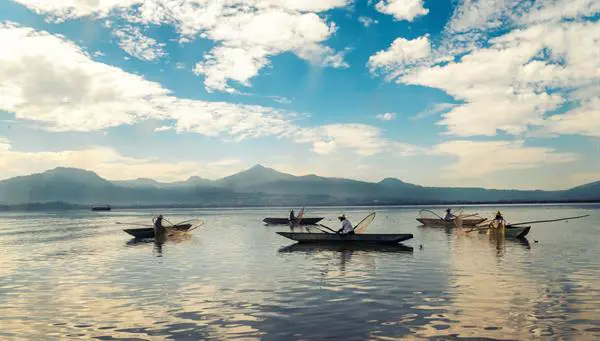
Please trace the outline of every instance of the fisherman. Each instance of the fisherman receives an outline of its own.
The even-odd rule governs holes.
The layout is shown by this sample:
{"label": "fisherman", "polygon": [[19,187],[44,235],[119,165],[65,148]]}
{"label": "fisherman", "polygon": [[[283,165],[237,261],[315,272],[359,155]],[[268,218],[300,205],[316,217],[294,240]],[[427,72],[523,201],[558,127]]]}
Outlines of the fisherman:
{"label": "fisherman", "polygon": [[505,222],[505,220],[500,211],[497,211],[496,215],[494,219],[494,220],[501,221]]}
{"label": "fisherman", "polygon": [[451,212],[451,208],[449,208],[446,210],[446,214],[444,218],[445,221],[452,221],[457,217]]}
{"label": "fisherman", "polygon": [[341,225],[340,229],[336,232],[339,234],[343,234],[354,235],[355,233],[351,222],[346,218],[344,214],[343,214],[337,218],[341,221]]}
{"label": "fisherman", "polygon": [[498,228],[506,226],[507,223],[500,211],[497,211],[496,215],[494,219],[490,224],[490,226]]}
{"label": "fisherman", "polygon": [[154,232],[156,241],[164,239],[166,235],[166,229],[167,228],[162,225],[163,216],[162,214],[157,216],[154,220]]}
{"label": "fisherman", "polygon": [[297,218],[296,217],[293,208],[290,212],[289,219],[290,222],[295,222]]}

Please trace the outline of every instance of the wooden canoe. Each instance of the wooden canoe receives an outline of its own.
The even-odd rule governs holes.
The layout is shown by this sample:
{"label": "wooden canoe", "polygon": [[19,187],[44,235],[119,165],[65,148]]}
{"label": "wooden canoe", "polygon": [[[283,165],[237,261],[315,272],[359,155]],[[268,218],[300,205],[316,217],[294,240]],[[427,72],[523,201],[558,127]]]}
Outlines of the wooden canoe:
{"label": "wooden canoe", "polygon": [[[447,221],[442,219],[432,218],[417,218],[415,219],[425,226],[442,227],[455,227],[454,221]],[[467,227],[475,226],[485,221],[485,218],[469,218],[465,219],[462,219],[462,227],[469,226]]]}
{"label": "wooden canoe", "polygon": [[[279,225],[288,225],[291,221],[287,218],[274,218],[268,217],[263,219],[263,220],[266,224]],[[316,224],[323,219],[325,218],[321,217],[314,217],[312,218],[303,218],[296,224],[301,225],[314,225]]]}
{"label": "wooden canoe", "polygon": [[298,232],[277,232],[277,234],[295,241],[303,243],[337,243],[360,244],[390,244],[399,243],[413,238],[413,234],[353,234],[355,235],[341,234],[313,233]]}
{"label": "wooden canoe", "polygon": [[514,226],[508,225],[502,229],[496,229],[492,228],[482,231],[490,234],[494,233],[497,234],[501,234],[503,233],[505,237],[514,238],[525,238],[528,234],[530,232],[531,226]]}
{"label": "wooden canoe", "polygon": [[[148,228],[142,228],[124,229],[123,231],[131,235],[136,238],[154,238],[154,230],[153,226]],[[168,232],[185,232],[193,226],[190,224],[179,224],[181,225],[176,225],[172,227],[167,227]]]}

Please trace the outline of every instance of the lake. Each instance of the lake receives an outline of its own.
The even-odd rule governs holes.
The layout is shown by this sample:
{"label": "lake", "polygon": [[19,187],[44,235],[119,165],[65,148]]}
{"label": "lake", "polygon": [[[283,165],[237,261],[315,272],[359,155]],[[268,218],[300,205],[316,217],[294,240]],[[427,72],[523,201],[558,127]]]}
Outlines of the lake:
{"label": "lake", "polygon": [[[0,340],[93,338],[103,340],[188,340],[211,339],[319,340],[412,339],[454,336],[499,339],[540,339],[587,340],[600,339],[600,205],[528,205],[500,207],[509,223],[590,214],[588,218],[563,222],[533,225],[527,241],[495,239],[485,234],[461,233],[452,229],[418,227],[419,207],[335,208],[310,208],[305,216],[325,216],[324,224],[338,226],[334,216],[344,212],[354,224],[373,210],[378,215],[367,231],[373,233],[413,233],[415,238],[403,244],[414,248],[357,249],[343,250],[313,247],[288,247],[294,243],[274,233],[289,230],[286,226],[266,226],[260,221],[267,216],[287,216],[286,209],[186,209],[160,211],[172,222],[200,216],[206,224],[188,237],[170,241],[160,246],[150,242],[135,242],[115,222],[147,222],[159,210],[116,210],[112,212],[73,211],[57,213],[1,213],[0,218]],[[478,212],[490,218],[498,206],[465,207],[465,212]]]}

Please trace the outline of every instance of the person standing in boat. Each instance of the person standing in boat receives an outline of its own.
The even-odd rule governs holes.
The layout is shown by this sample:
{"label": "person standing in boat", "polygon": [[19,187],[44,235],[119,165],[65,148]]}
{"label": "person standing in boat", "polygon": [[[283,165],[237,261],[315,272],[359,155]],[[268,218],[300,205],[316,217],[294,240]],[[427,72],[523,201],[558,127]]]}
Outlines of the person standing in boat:
{"label": "person standing in boat", "polygon": [[291,223],[295,223],[297,219],[295,215],[293,208],[290,212],[289,218],[289,222]]}
{"label": "person standing in boat", "polygon": [[155,240],[159,241],[160,240],[164,239],[164,238],[166,234],[166,229],[167,228],[162,225],[163,215],[158,215],[154,220],[154,228]]}
{"label": "person standing in boat", "polygon": [[336,232],[339,234],[343,234],[354,235],[355,233],[351,222],[346,218],[344,214],[343,214],[337,218],[341,221],[341,225],[340,229]]}
{"label": "person standing in boat", "polygon": [[444,216],[444,220],[447,221],[452,221],[457,217],[453,214],[452,213],[451,208],[448,208],[446,211],[446,215]]}
{"label": "person standing in boat", "polygon": [[507,223],[500,211],[497,211],[496,215],[494,219],[491,223],[491,226],[495,228],[498,228],[505,227]]}

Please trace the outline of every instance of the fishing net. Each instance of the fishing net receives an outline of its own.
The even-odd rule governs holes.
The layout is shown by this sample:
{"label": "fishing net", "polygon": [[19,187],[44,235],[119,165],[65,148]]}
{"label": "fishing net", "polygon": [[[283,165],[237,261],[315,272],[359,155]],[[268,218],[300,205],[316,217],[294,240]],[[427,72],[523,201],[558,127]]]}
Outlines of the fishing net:
{"label": "fishing net", "polygon": [[443,218],[433,211],[427,209],[423,209],[419,211],[419,215],[421,219],[434,220],[438,220],[436,219],[443,220]]}
{"label": "fishing net", "polygon": [[364,232],[369,225],[371,224],[375,217],[375,212],[373,212],[366,217],[360,222],[355,226],[354,231],[359,234]]}
{"label": "fishing net", "polygon": [[203,220],[199,218],[195,218],[175,223],[173,223],[165,218],[163,218],[164,226],[182,231],[191,231],[205,224]]}

